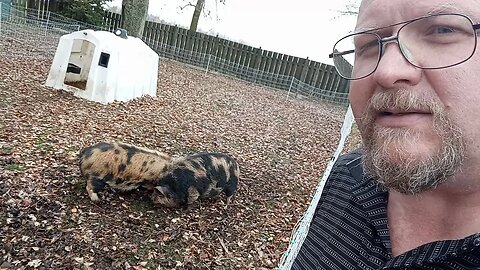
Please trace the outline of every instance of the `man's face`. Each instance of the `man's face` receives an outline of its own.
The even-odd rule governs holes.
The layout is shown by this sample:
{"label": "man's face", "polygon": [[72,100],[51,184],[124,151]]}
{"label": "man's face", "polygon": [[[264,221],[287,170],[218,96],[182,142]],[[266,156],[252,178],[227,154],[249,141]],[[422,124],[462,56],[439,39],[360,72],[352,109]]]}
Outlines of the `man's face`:
{"label": "man's face", "polygon": [[[480,84],[480,76],[476,75],[480,70],[480,57],[478,51],[469,61],[453,67],[436,70],[422,70],[411,65],[403,58],[397,43],[391,43],[385,46],[384,53],[376,71],[368,77],[351,82],[350,101],[363,138],[366,153],[364,161],[365,170],[386,187],[405,193],[417,193],[439,185],[457,172],[466,158],[480,159],[480,143],[475,139],[480,138],[480,92],[477,88]],[[456,1],[438,0],[425,1],[405,0],[364,0],[361,6],[356,29],[368,29],[381,27],[423,16],[433,12],[442,13],[453,12],[467,15],[480,14],[480,6],[477,0],[460,0]],[[395,35],[400,25],[383,30],[379,34],[383,37]],[[479,18],[471,17],[474,21]]]}

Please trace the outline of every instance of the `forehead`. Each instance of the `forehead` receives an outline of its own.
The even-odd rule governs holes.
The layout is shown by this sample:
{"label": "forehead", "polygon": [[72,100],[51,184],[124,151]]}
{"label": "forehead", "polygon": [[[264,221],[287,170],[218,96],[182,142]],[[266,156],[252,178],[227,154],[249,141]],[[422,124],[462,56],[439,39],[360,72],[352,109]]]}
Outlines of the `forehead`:
{"label": "forehead", "polygon": [[468,16],[474,21],[478,21],[478,15],[480,12],[480,0],[362,0],[357,21],[356,32],[373,28],[377,28],[412,19],[429,14],[448,13],[460,13]]}

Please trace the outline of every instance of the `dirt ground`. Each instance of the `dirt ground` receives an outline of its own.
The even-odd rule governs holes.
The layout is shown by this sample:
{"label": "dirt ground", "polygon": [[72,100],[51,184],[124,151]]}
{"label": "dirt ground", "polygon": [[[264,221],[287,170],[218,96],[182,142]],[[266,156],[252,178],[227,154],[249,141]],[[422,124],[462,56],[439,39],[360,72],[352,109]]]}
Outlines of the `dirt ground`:
{"label": "dirt ground", "polygon": [[[321,102],[286,98],[286,92],[255,85],[216,74],[206,74],[200,70],[164,59],[160,61],[157,97],[144,97],[128,102],[120,102],[104,105],[77,98],[70,93],[43,86],[52,61],[25,57],[0,55],[0,268],[19,269],[274,269],[287,248],[293,227],[306,209],[311,197],[336,146],[345,108]],[[187,210],[154,208],[145,191],[119,192],[108,188],[100,194],[101,202],[92,204],[85,190],[85,180],[80,177],[77,156],[79,149],[100,141],[120,141],[154,149],[176,156],[203,151],[224,152],[234,157],[240,164],[241,175],[238,192],[231,205],[224,210],[224,198],[194,204]]]}

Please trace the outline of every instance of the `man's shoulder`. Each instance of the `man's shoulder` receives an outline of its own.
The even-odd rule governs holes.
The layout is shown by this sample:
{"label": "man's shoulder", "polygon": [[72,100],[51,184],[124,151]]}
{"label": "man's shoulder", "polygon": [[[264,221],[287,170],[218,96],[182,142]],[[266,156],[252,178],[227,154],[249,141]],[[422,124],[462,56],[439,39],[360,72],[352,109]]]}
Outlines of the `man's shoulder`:
{"label": "man's shoulder", "polygon": [[335,166],[348,166],[353,163],[358,164],[356,163],[361,164],[361,159],[363,155],[363,149],[361,148],[357,148],[357,149],[350,151],[341,155],[340,155],[335,164]]}
{"label": "man's shoulder", "polygon": [[362,162],[363,150],[360,148],[354,150],[347,153],[341,155],[337,160],[332,168],[331,177],[344,179],[345,180],[354,180],[355,183],[364,179],[364,175],[362,166]]}

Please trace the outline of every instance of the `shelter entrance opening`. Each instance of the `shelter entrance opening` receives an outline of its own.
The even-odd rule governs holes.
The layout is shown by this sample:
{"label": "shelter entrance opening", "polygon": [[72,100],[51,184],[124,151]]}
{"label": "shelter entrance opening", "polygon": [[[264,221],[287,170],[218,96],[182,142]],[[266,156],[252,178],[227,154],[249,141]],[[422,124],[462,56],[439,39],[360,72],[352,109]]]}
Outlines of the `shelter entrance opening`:
{"label": "shelter entrance opening", "polygon": [[88,77],[95,50],[95,45],[91,42],[87,40],[79,39],[75,39],[73,42],[72,48],[68,63],[67,71],[65,77],[64,83],[66,84],[85,91],[86,88]]}

